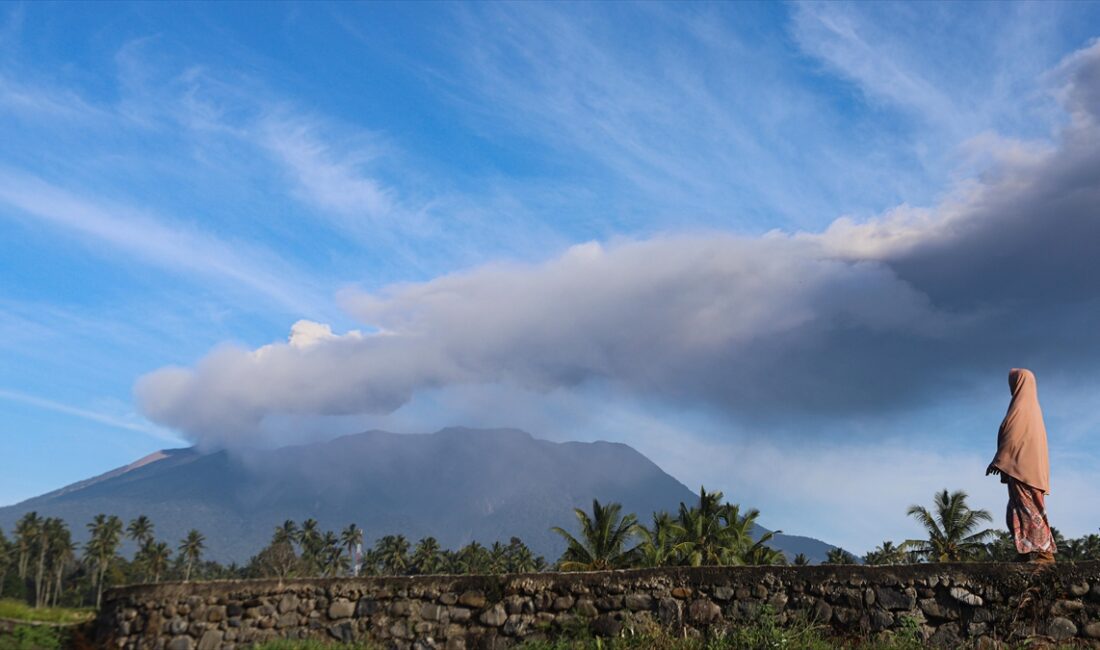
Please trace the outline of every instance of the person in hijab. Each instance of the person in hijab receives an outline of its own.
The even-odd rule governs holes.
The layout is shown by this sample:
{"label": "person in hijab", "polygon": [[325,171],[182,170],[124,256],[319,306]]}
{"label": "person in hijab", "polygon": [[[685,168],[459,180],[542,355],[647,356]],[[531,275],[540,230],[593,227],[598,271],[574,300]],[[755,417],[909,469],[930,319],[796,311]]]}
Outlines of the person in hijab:
{"label": "person in hijab", "polygon": [[1009,384],[1012,396],[1006,415],[999,429],[997,453],[985,474],[1001,475],[1001,482],[1007,484],[1008,490],[1007,524],[1015,543],[1019,560],[1043,563],[1053,562],[1056,546],[1046,513],[1044,497],[1049,493],[1049,457],[1046,431],[1037,395],[1036,378],[1028,369],[1013,368],[1009,374]]}

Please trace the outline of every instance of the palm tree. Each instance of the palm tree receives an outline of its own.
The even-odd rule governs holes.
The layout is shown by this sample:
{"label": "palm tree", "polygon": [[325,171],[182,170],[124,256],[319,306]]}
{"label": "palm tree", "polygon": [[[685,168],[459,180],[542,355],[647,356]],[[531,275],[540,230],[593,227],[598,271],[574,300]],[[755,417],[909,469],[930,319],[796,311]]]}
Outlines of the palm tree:
{"label": "palm tree", "polygon": [[499,541],[495,541],[489,549],[489,574],[502,574],[507,572],[508,568],[507,548]]}
{"label": "palm tree", "polygon": [[293,546],[299,537],[299,532],[296,522],[287,519],[283,524],[275,529],[271,543],[257,557],[258,561],[277,577],[284,578],[289,576],[301,564]]}
{"label": "palm tree", "polygon": [[408,552],[410,545],[406,538],[402,535],[387,535],[379,540],[376,545],[382,570],[387,575],[401,575],[405,573],[409,564]]}
{"label": "palm tree", "polygon": [[681,540],[688,543],[688,547],[682,555],[684,563],[693,566],[742,564],[763,558],[764,551],[758,550],[776,534],[769,532],[754,542],[752,534],[759,511],[751,508],[742,516],[739,505],[722,503],[723,494],[719,492],[706,493],[705,487],[701,489],[698,506],[689,508],[681,502],[677,523],[683,530]]}
{"label": "palm tree", "polygon": [[171,550],[166,542],[161,542],[149,541],[144,550],[148,570],[152,574],[154,583],[159,582],[161,576],[167,569],[171,553]]}
{"label": "palm tree", "polygon": [[734,543],[732,551],[735,555],[737,563],[757,565],[773,565],[786,563],[786,557],[782,552],[767,546],[766,543],[772,540],[776,534],[781,534],[781,530],[767,532],[754,542],[752,535],[756,527],[756,521],[760,514],[759,510],[754,508],[741,515],[738,504],[727,504],[724,518],[730,531],[729,536]]}
{"label": "palm tree", "polygon": [[340,539],[333,531],[326,531],[322,536],[320,545],[321,549],[320,558],[319,558],[323,576],[328,577],[335,577],[343,570],[347,568],[347,559],[343,554],[343,550]]}
{"label": "palm tree", "polygon": [[180,556],[184,563],[185,569],[184,582],[189,581],[193,566],[200,560],[202,552],[205,547],[205,538],[198,530],[192,529],[181,542],[178,548]]}
{"label": "palm tree", "polygon": [[787,557],[782,551],[767,546],[758,541],[745,552],[741,554],[741,560],[744,564],[757,566],[768,565],[774,566],[787,564]]}
{"label": "palm tree", "polygon": [[635,552],[636,547],[626,548],[638,527],[636,516],[632,514],[621,516],[621,504],[613,503],[603,506],[594,498],[592,517],[580,509],[574,509],[580,528],[581,539],[579,540],[559,526],[550,529],[560,535],[566,540],[568,546],[559,563],[562,571],[580,571],[607,570],[626,566]]}
{"label": "palm tree", "polygon": [[641,566],[653,568],[673,565],[677,563],[680,557],[686,554],[691,548],[691,542],[682,539],[685,531],[668,512],[661,512],[652,514],[653,522],[652,529],[639,526],[638,531],[642,538],[642,542],[639,548],[639,556]]}
{"label": "palm tree", "polygon": [[841,548],[838,547],[830,549],[827,553],[826,560],[822,564],[833,565],[846,565],[857,564],[858,562],[854,555]]}
{"label": "palm tree", "polygon": [[3,589],[8,572],[15,558],[14,548],[0,528],[0,598],[3,594]]}
{"label": "palm tree", "polygon": [[34,510],[25,514],[17,523],[15,529],[18,575],[20,579],[25,579],[38,530],[42,522]]}
{"label": "palm tree", "polygon": [[429,536],[420,540],[416,545],[410,562],[411,567],[416,574],[423,575],[430,575],[438,573],[442,568],[442,558],[438,541],[433,537]]}
{"label": "palm tree", "polygon": [[109,564],[115,556],[119,545],[123,527],[122,521],[116,516],[112,515],[97,514],[87,526],[91,534],[89,541],[85,545],[85,558],[90,560],[93,564],[93,581],[96,592],[96,608],[100,608],[105,577]]}
{"label": "palm tree", "polygon": [[342,545],[347,549],[348,557],[352,559],[353,570],[352,571],[353,575],[357,575],[358,571],[357,552],[361,547],[363,540],[363,531],[353,523],[347,526],[341,533],[340,540]]}
{"label": "palm tree", "polygon": [[299,539],[300,532],[295,521],[287,519],[281,526],[277,527],[271,544],[278,544],[282,543],[293,544]]}
{"label": "palm tree", "polygon": [[1090,534],[1082,538],[1084,549],[1085,559],[1090,560],[1100,560],[1100,535],[1094,534]]}
{"label": "palm tree", "polygon": [[65,570],[75,558],[76,547],[71,538],[70,532],[63,520],[56,519],[51,531],[49,566],[54,577],[53,594],[53,605],[58,606],[63,586],[63,581]]}
{"label": "palm tree", "polygon": [[908,559],[908,554],[905,548],[895,546],[892,541],[885,541],[875,549],[867,553],[864,557],[864,564],[869,565],[894,565],[907,563]]}
{"label": "palm tree", "polygon": [[127,528],[127,536],[138,544],[139,548],[144,546],[153,539],[154,533],[154,526],[150,519],[145,515],[141,515],[136,518],[131,520]]}
{"label": "palm tree", "polygon": [[479,542],[475,541],[463,547],[456,555],[454,559],[454,573],[477,574],[484,574],[489,572],[489,552]]}
{"label": "palm tree", "polygon": [[792,564],[796,566],[807,566],[811,563],[808,557],[803,553],[798,553],[793,559]]}
{"label": "palm tree", "polygon": [[322,535],[320,531],[318,522],[314,519],[308,518],[302,524],[298,537],[298,541],[301,548],[302,559],[310,576],[321,572]]}
{"label": "palm tree", "polygon": [[993,532],[989,541],[984,544],[982,557],[985,561],[998,562],[1010,562],[1016,559],[1018,553],[1015,544],[1013,536],[1008,532],[1004,530],[998,530]]}
{"label": "palm tree", "polygon": [[512,537],[507,548],[507,572],[512,573],[527,573],[536,572],[538,565],[538,561],[528,547],[517,537]]}
{"label": "palm tree", "polygon": [[45,595],[46,559],[50,549],[50,545],[56,524],[54,518],[47,518],[36,527],[33,541],[33,545],[38,558],[34,578],[35,608],[45,606]]}
{"label": "palm tree", "polygon": [[928,540],[907,540],[905,545],[932,562],[955,562],[975,559],[984,550],[983,543],[993,535],[994,531],[990,529],[979,529],[981,522],[989,522],[993,519],[988,511],[971,509],[966,503],[967,495],[962,490],[950,494],[946,489],[934,495],[934,514],[922,506],[914,505],[908,509],[908,515],[918,520],[925,528],[928,534]]}

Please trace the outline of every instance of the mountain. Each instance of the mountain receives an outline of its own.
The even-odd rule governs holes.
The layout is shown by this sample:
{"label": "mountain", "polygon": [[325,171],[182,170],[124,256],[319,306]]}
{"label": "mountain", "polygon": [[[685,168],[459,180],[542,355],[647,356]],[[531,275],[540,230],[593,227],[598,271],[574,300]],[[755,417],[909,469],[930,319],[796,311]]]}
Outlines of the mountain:
{"label": "mountain", "polygon": [[[622,503],[624,512],[635,512],[644,523],[655,510],[675,511],[681,501],[693,503],[698,496],[630,446],[616,443],[549,442],[515,429],[480,430],[449,427],[433,434],[400,434],[372,431],[313,444],[231,454],[225,451],[203,453],[192,448],[160,451],[126,466],[0,510],[0,528],[10,531],[19,517],[30,511],[66,519],[78,542],[86,536],[85,525],[98,513],[116,514],[127,521],[143,513],[153,520],[158,538],[177,542],[193,527],[205,533],[210,560],[245,562],[268,543],[275,528],[285,520],[317,519],[323,529],[338,530],[353,522],[362,527],[367,543],[386,534],[403,534],[412,541],[433,534],[444,547],[455,548],[475,540],[484,544],[519,536],[535,551],[553,562],[565,546],[548,528],[556,524],[570,529],[575,522],[572,507],[590,509],[592,498]],[[811,538],[779,535],[772,545],[820,561],[832,546]]]}

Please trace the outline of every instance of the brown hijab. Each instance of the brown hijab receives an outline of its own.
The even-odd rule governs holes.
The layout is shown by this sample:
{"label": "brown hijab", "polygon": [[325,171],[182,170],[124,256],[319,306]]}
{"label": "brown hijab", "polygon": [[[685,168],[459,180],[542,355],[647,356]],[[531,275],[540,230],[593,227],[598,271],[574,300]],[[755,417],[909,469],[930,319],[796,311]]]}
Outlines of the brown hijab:
{"label": "brown hijab", "polygon": [[1026,369],[1014,368],[1009,372],[1009,382],[1012,398],[998,435],[998,449],[992,464],[1004,474],[1032,487],[1049,494],[1049,461],[1046,431],[1037,395],[1036,381],[1032,372]]}

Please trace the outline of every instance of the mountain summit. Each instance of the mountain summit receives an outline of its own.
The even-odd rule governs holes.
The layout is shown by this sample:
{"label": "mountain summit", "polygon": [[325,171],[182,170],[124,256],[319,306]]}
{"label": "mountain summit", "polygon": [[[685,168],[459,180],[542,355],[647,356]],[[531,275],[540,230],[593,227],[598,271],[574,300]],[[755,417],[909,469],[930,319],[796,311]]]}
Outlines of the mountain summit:
{"label": "mountain summit", "polygon": [[[444,547],[455,548],[475,540],[485,544],[518,536],[535,552],[553,562],[565,548],[550,526],[573,527],[572,507],[590,509],[592,498],[622,503],[624,512],[635,512],[643,523],[657,510],[675,511],[681,501],[691,504],[699,497],[633,448],[617,443],[548,442],[520,430],[447,428],[431,434],[397,434],[374,430],[318,443],[242,453],[203,453],[192,448],[161,451],[107,473],[0,510],[0,527],[9,530],[26,511],[65,518],[79,540],[87,524],[97,513],[115,514],[127,520],[145,513],[154,522],[158,538],[175,541],[193,527],[205,534],[210,559],[244,562],[268,543],[275,528],[285,520],[317,519],[322,527],[337,530],[353,522],[362,527],[367,544],[386,534],[403,534],[411,540],[434,535]],[[823,559],[830,545],[808,538],[778,535],[771,545],[793,554],[801,552],[816,560]]]}

